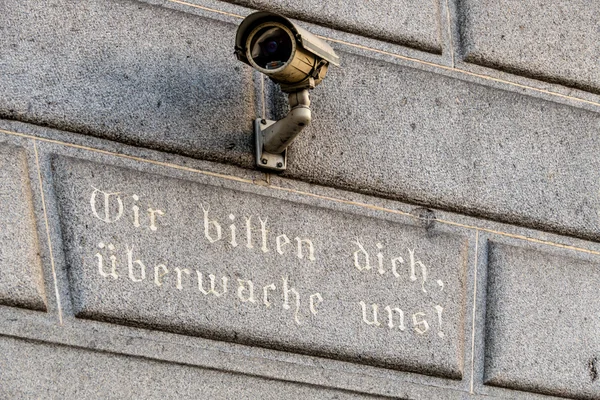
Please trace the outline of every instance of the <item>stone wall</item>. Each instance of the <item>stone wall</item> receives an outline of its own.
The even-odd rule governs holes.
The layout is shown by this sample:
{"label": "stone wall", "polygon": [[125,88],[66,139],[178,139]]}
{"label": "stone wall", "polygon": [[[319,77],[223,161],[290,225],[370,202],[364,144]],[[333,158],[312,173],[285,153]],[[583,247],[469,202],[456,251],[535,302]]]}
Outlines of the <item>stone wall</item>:
{"label": "stone wall", "polygon": [[[0,345],[0,398],[282,398],[525,399],[600,398],[600,138],[600,36],[599,7],[591,2],[434,0],[370,1],[150,0],[26,1],[0,3]],[[289,148],[288,169],[282,176],[254,169],[252,123],[255,117],[279,118],[288,110],[280,89],[232,56],[236,25],[256,8],[283,13],[331,43],[342,62],[311,95],[314,121]]]}

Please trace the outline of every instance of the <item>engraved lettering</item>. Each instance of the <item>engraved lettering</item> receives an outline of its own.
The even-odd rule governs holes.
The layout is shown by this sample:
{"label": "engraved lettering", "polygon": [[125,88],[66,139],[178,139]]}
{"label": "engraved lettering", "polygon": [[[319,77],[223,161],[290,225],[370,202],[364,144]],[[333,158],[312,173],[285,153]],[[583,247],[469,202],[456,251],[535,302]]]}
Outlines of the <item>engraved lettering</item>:
{"label": "engraved lettering", "polygon": [[[269,253],[272,245],[278,255],[285,255],[287,252],[292,253],[290,235],[284,233],[277,235],[269,229],[269,218],[257,217],[260,225],[259,229],[254,229],[253,222],[253,216],[245,216],[245,230],[246,234],[245,247],[249,249],[255,249],[255,242],[253,234],[260,232],[260,244],[256,246],[263,253]],[[231,222],[228,230],[223,230],[223,226],[221,222],[212,215],[213,219],[211,219],[211,207],[200,204],[203,211],[203,220],[204,236],[210,243],[214,243],[224,239],[230,243],[233,248],[238,247],[238,228],[235,222],[237,217],[233,214],[228,214],[228,218]],[[316,246],[311,238],[295,236],[294,240],[296,241],[296,249],[295,254],[298,259],[305,259],[311,262],[316,260],[315,252]],[[271,243],[273,236],[275,243]]]}
{"label": "engraved lettering", "polygon": [[319,312],[316,308],[317,305],[323,302],[323,298],[321,294],[319,293],[314,293],[316,294],[312,294],[309,298],[309,303],[310,303],[309,307],[312,314],[315,315]]}
{"label": "engraved lettering", "polygon": [[210,283],[210,288],[208,291],[204,289],[203,284],[203,274],[196,270],[198,279],[198,285],[200,292],[205,295],[212,294],[217,297],[221,297],[223,295],[227,292],[227,286],[228,278],[224,275],[221,280],[222,282],[222,290],[220,294],[215,288],[216,277],[212,274],[209,275]]}
{"label": "engraved lettering", "polygon": [[[238,279],[238,289],[237,293],[239,298],[242,302],[248,302],[255,303],[256,301],[254,294],[254,286],[252,280],[246,280]],[[248,295],[244,295],[244,292],[248,292]],[[247,283],[247,288],[245,287]]]}
{"label": "engraved lettering", "polygon": [[404,322],[404,312],[400,309],[396,307],[392,309],[390,306],[386,306],[385,309],[387,311],[388,315],[388,328],[393,329],[395,325],[394,324],[394,320],[393,313],[396,312],[399,316],[399,320],[398,329],[402,331],[406,330],[405,329]]}
{"label": "engraved lettering", "polygon": [[417,319],[417,317],[424,317],[427,315],[426,314],[422,312],[418,312],[412,315],[414,328],[416,332],[422,335],[428,331],[429,330],[429,326],[428,322],[424,319]]}
{"label": "engraved lettering", "polygon": [[[116,256],[113,254],[109,257],[111,261],[111,270],[108,274],[104,270],[104,260],[102,255],[98,251],[95,255],[98,261],[98,270],[100,275],[104,277],[110,276],[114,279],[117,279],[118,277],[116,270]],[[98,245],[98,248],[103,249],[105,248],[105,244],[101,241]],[[108,248],[111,252],[115,249],[113,245],[109,243]]]}
{"label": "engraved lettering", "polygon": [[[211,244],[221,239],[222,235],[221,229],[221,225],[215,220],[209,221],[209,215],[208,215],[210,207],[206,210],[202,204],[201,206],[204,216],[204,232],[206,239],[208,239]],[[215,229],[216,238],[211,235],[210,230],[211,225]]]}
{"label": "engraved lettering", "polygon": [[273,291],[276,290],[276,286],[272,283],[263,287],[263,301],[264,305],[268,308],[272,305],[271,304],[268,299],[268,292],[269,290]]}
{"label": "engraved lettering", "polygon": [[423,292],[427,292],[425,288],[425,283],[427,279],[427,270],[425,265],[420,261],[415,259],[414,249],[408,249],[410,260],[410,281],[417,281],[416,272],[416,267],[419,266],[421,270],[421,284]]}
{"label": "engraved lettering", "polygon": [[283,234],[276,237],[276,247],[277,251],[280,255],[284,255],[283,246],[287,245],[285,244],[290,244],[290,241],[287,235]]}
{"label": "engraved lettering", "polygon": [[[154,271],[154,281],[157,286],[162,286],[161,278],[168,274],[169,270],[167,269],[166,265],[162,264],[159,264],[155,266]],[[160,273],[159,270],[163,270]]]}
{"label": "engraved lettering", "polygon": [[267,219],[263,220],[259,217],[261,228],[262,245],[261,249],[263,253],[267,253],[269,250],[267,246],[267,237],[268,231],[266,228]]}
{"label": "engraved lettering", "polygon": [[157,231],[156,222],[156,215],[163,216],[164,212],[158,209],[156,209],[148,208],[148,212],[150,220],[150,224],[149,229],[153,231]]}
{"label": "engraved lettering", "polygon": [[[377,255],[378,263],[378,271],[381,275],[385,274],[385,270],[383,266],[383,254],[380,252],[379,251]],[[384,246],[380,243],[377,243],[376,246],[380,251],[383,247]]]}
{"label": "engraved lettering", "polygon": [[315,261],[314,252],[314,247],[312,241],[309,239],[301,239],[298,237],[294,238],[297,242],[297,256],[299,259],[303,259],[303,253],[302,248],[303,248],[302,244],[305,243],[308,245],[309,254],[308,255],[308,259],[311,261]]}
{"label": "engraved lettering", "polygon": [[[135,203],[132,207],[133,217],[133,225],[136,227],[140,227],[139,216],[139,208]],[[138,201],[139,200],[139,196],[133,193],[132,198],[134,201]]]}
{"label": "engraved lettering", "polygon": [[[128,267],[129,273],[129,278],[134,282],[140,282],[144,280],[146,275],[145,270],[145,265],[139,260],[133,260],[133,247],[126,246],[127,252]],[[140,274],[140,278],[136,278],[134,272],[134,264],[137,264],[139,266]]]}
{"label": "engraved lettering", "polygon": [[[230,226],[231,238],[230,243],[232,246],[233,247],[237,247],[238,245],[236,239],[236,228],[235,224],[231,224]],[[232,213],[231,215],[230,213],[229,218],[232,222],[235,220],[235,217]]]}
{"label": "engraved lettering", "polygon": [[393,275],[397,278],[400,278],[401,275],[398,272],[398,263],[402,264],[404,261],[402,257],[397,257],[392,259],[392,271]]}
{"label": "engraved lettering", "polygon": [[368,325],[372,325],[379,326],[381,325],[379,321],[378,320],[378,306],[377,304],[373,304],[371,305],[372,313],[372,319],[370,322],[367,315],[367,306],[365,302],[361,301],[359,303],[361,307],[362,311],[363,322]]}
{"label": "engraved lettering", "polygon": [[[99,189],[92,186],[93,190],[90,200],[90,205],[94,216],[105,223],[113,223],[120,219],[123,214],[123,203],[118,193],[110,193],[102,191]],[[97,195],[101,193],[102,211],[100,214],[97,208]],[[116,201],[117,209],[115,214],[113,207],[111,209],[111,197]]]}
{"label": "engraved lettering", "polygon": [[[282,230],[277,225],[277,213],[269,213],[267,218],[258,214],[244,216],[226,209],[232,202],[219,200],[212,204],[199,201],[203,216],[200,222],[197,208],[190,206],[190,215],[171,215],[175,209],[160,207],[169,212],[148,205],[146,218],[141,197],[142,189],[136,188],[135,192],[106,192],[93,187],[89,202],[93,216],[87,216],[91,220],[98,219],[107,224],[123,220],[132,231],[140,234],[132,241],[118,242],[120,230],[103,232],[107,236],[91,252],[92,273],[106,285],[119,285],[118,278],[125,275],[125,264],[128,278],[134,283],[146,280],[146,266],[150,267],[148,285],[143,289],[160,287],[162,292],[179,300],[199,305],[199,310],[222,311],[222,307],[232,307],[235,313],[243,309],[240,303],[247,303],[243,311],[255,319],[254,313],[271,313],[276,319],[291,318],[286,327],[321,322],[337,322],[346,316],[346,303],[350,302],[354,315],[351,322],[360,326],[359,336],[371,328],[394,335],[400,340],[409,335],[431,335],[422,343],[443,342],[447,332],[454,331],[443,325],[449,323],[444,307],[438,303],[453,293],[436,274],[436,265],[427,256],[425,246],[436,241],[417,241],[412,233],[377,232],[378,238],[373,236],[370,229],[347,236],[357,228],[353,225],[345,232],[323,243],[323,233],[311,237],[310,224],[299,224],[298,230]],[[197,250],[198,256],[188,259],[188,249],[178,249],[169,237],[153,236],[147,231],[158,232],[158,225],[186,229],[195,212],[196,223],[191,231],[181,230],[181,236],[196,232],[196,236],[184,239],[201,241]],[[166,254],[180,255],[179,260],[152,259],[142,251],[144,247],[159,246],[171,246]],[[388,294],[390,299],[354,298],[361,293]],[[324,287],[316,290],[304,290],[302,277]],[[194,262],[216,269],[220,273],[210,274],[194,266]],[[345,263],[340,286],[333,269],[343,266],[335,263]],[[338,292],[328,293],[327,280],[337,280],[330,287]],[[279,267],[278,281],[268,274]],[[172,266],[184,259],[186,268]],[[324,259],[313,265],[317,254]],[[169,221],[174,216],[185,221]],[[194,289],[197,277],[199,293]],[[235,266],[245,262],[244,269]],[[151,254],[165,254],[153,250]]]}
{"label": "engraved lettering", "polygon": [[252,239],[252,231],[251,218],[253,217],[249,216],[251,217],[246,217],[246,238],[247,240],[246,247],[250,249],[253,248]]}
{"label": "engraved lettering", "polygon": [[283,295],[284,299],[283,306],[284,309],[289,310],[291,307],[289,303],[289,294],[292,293],[295,297],[295,306],[294,319],[297,324],[300,324],[299,316],[300,302],[300,296],[298,292],[293,288],[288,288],[288,278],[283,276]]}
{"label": "engraved lettering", "polygon": [[185,273],[186,275],[190,275],[190,272],[191,273],[189,269],[181,269],[177,267],[174,269],[177,275],[176,287],[178,290],[182,290],[183,289],[182,280],[182,273]]}
{"label": "engraved lettering", "polygon": [[[353,243],[356,243],[359,247],[360,248],[353,253],[354,257],[354,264],[357,269],[361,271],[364,270],[370,270],[371,268],[369,261],[369,256],[367,252],[363,246],[359,241],[358,239]],[[361,254],[364,258],[364,264],[361,265],[360,258],[359,260]]]}
{"label": "engraved lettering", "polygon": [[[427,266],[417,258],[414,249],[407,248],[410,263],[409,268],[409,277],[410,281],[415,282],[418,280],[417,275],[420,275],[421,281],[421,290],[425,293],[427,293],[425,286],[428,276]],[[352,242],[360,247],[353,254],[355,267],[360,271],[370,270],[371,268],[369,255],[362,243],[358,239]],[[392,273],[396,279],[403,277],[399,271],[399,266],[404,263],[404,259],[400,255],[391,259]],[[386,263],[384,255],[382,251],[379,251],[376,256],[377,257],[378,271],[380,275],[384,275],[386,271],[385,267]],[[380,243],[376,244],[377,249],[382,250],[384,246]],[[438,284],[443,288],[443,282],[437,280]]]}
{"label": "engraved lettering", "polygon": [[444,336],[444,334],[441,329],[442,325],[442,317],[443,307],[439,305],[436,305],[435,308],[437,312],[438,316],[438,320],[440,329],[439,328],[438,335],[441,338],[445,337]]}

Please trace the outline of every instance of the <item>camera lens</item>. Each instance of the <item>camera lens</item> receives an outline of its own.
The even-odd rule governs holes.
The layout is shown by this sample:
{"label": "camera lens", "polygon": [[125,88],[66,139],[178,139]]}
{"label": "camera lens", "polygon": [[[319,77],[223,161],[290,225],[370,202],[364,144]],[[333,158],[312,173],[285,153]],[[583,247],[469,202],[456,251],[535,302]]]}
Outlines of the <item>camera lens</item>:
{"label": "camera lens", "polygon": [[251,58],[259,67],[270,70],[279,68],[285,65],[292,55],[293,47],[291,33],[279,26],[267,26],[257,31],[251,40],[249,48]]}
{"label": "camera lens", "polygon": [[272,41],[266,44],[266,51],[269,53],[274,53],[277,49],[278,45],[276,41]]}

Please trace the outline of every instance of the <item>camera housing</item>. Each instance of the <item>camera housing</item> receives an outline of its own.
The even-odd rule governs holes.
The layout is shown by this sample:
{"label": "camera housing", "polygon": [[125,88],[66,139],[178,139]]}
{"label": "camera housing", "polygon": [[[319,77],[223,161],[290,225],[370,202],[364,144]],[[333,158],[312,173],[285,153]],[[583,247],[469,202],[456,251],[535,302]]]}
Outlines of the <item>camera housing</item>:
{"label": "camera housing", "polygon": [[326,74],[329,64],[339,66],[339,58],[328,44],[283,16],[274,13],[261,11],[252,14],[245,18],[238,28],[236,37],[235,54],[239,60],[251,66],[268,77],[281,86],[282,91],[289,93],[305,89],[312,89],[322,81]]}
{"label": "camera housing", "polygon": [[281,87],[282,91],[288,93],[289,113],[282,120],[276,121],[259,118],[254,121],[256,166],[260,168],[283,172],[287,167],[287,148],[301,131],[310,124],[312,118],[310,109],[309,90],[321,83],[327,73],[329,64],[339,65],[339,58],[328,44],[283,16],[273,13],[260,11],[247,16],[238,27],[236,38],[235,51],[237,58],[267,76]]}

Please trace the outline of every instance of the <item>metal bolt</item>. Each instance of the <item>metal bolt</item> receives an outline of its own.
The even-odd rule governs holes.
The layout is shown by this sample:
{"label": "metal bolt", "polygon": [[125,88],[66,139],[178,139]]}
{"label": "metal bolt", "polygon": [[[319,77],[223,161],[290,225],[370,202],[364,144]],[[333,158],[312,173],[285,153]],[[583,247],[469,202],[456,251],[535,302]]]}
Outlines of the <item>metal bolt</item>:
{"label": "metal bolt", "polygon": [[278,162],[277,165],[278,168],[281,168],[283,166],[282,162]]}
{"label": "metal bolt", "polygon": [[266,119],[261,119],[261,121],[260,121],[262,125],[266,125],[267,121],[266,123]]}
{"label": "metal bolt", "polygon": [[267,164],[268,160],[266,158],[262,158],[264,159],[261,159],[262,164]]}

